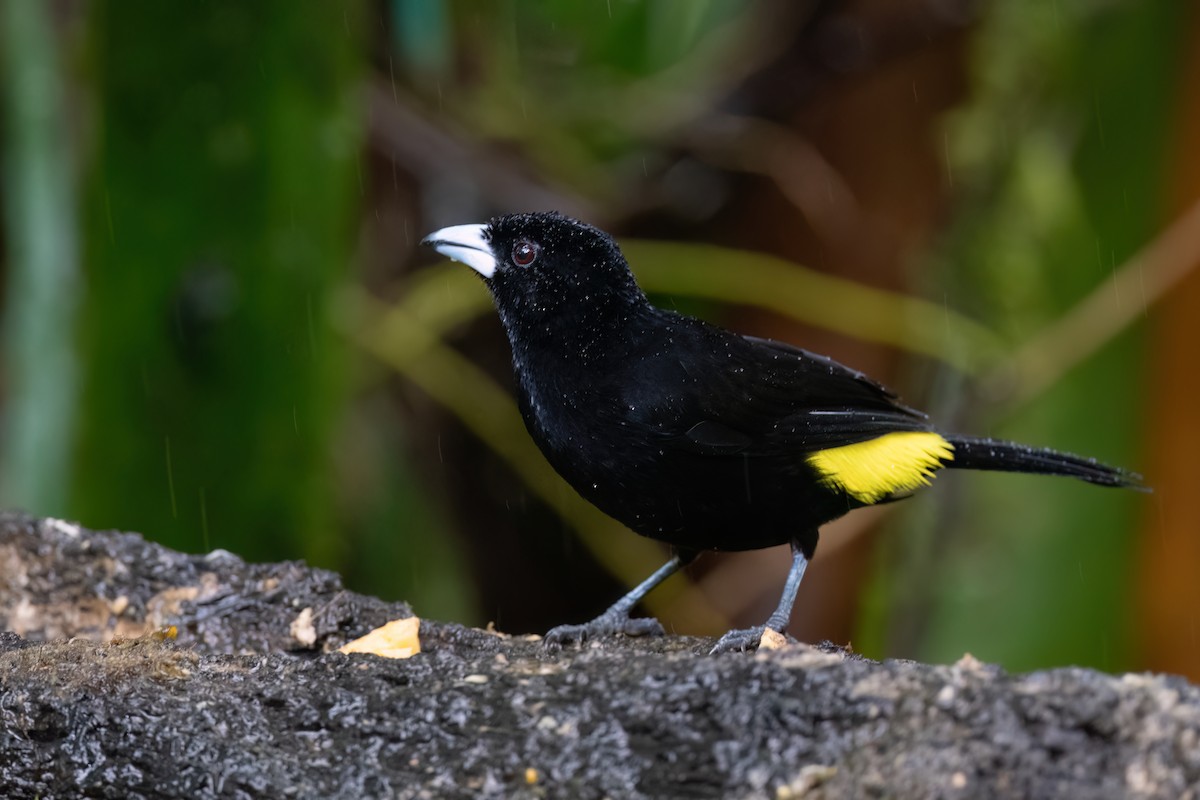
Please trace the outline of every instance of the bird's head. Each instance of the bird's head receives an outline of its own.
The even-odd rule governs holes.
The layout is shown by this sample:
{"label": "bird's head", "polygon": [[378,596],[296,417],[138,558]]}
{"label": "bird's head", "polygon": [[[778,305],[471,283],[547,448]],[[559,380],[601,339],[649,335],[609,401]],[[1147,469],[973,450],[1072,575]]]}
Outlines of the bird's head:
{"label": "bird's head", "polygon": [[616,242],[606,233],[590,225],[559,214],[542,212],[499,216],[485,224],[457,225],[433,232],[422,241],[447,257],[465,264],[481,275],[492,293],[503,323],[512,337],[518,330],[541,330],[553,336],[564,332],[562,328],[594,325],[646,303]]}

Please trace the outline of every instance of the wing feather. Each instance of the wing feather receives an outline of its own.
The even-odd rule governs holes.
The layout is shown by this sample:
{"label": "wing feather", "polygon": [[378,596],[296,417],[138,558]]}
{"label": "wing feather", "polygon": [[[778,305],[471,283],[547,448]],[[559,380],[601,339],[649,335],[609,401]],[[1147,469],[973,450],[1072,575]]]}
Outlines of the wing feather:
{"label": "wing feather", "polygon": [[[694,320],[679,318],[680,322],[698,327],[675,339],[670,356],[656,357],[653,352],[638,360],[638,380],[626,383],[631,415],[672,447],[710,455],[731,454],[758,456],[801,455],[869,440],[889,433],[932,430],[924,414],[902,404],[894,393],[870,378],[827,357],[772,340],[736,335]],[[694,352],[679,353],[681,345],[693,348]],[[705,365],[699,375],[697,365]]]}

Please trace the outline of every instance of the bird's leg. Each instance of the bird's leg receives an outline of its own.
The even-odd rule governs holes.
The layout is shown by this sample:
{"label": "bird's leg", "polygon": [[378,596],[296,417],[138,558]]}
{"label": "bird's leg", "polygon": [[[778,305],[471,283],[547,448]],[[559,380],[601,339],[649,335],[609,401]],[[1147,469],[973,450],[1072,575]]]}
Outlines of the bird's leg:
{"label": "bird's leg", "polygon": [[755,650],[759,645],[762,636],[766,628],[783,634],[788,624],[799,586],[802,580],[808,561],[799,547],[793,542],[792,549],[793,559],[778,606],[763,625],[750,628],[732,630],[723,635],[710,652],[714,654],[725,652]]}
{"label": "bird's leg", "polygon": [[664,631],[660,623],[654,618],[630,618],[630,612],[645,595],[681,568],[695,559],[696,552],[677,552],[673,557],[640,584],[630,591],[599,616],[587,623],[575,625],[560,625],[548,631],[544,638],[544,645],[556,649],[567,643],[584,641],[593,638],[618,633],[634,636],[649,635],[662,635]]}

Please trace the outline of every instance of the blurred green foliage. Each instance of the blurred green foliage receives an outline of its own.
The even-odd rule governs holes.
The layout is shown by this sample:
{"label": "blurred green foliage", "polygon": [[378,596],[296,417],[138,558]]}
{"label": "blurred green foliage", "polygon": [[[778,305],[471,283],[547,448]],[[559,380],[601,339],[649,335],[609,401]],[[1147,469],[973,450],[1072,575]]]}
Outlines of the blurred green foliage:
{"label": "blurred green foliage", "polygon": [[[976,99],[951,119],[947,128],[955,174],[963,184],[963,203],[937,254],[931,281],[951,289],[950,302],[971,312],[1017,345],[1050,325],[1083,297],[1113,279],[1115,270],[1154,234],[1159,220],[1168,130],[1188,11],[1181,3],[1067,4],[995,4],[975,44]],[[958,482],[953,508],[944,510],[940,533],[920,535],[918,529],[938,526],[926,509],[913,513],[913,530],[896,531],[879,559],[873,598],[862,636],[871,652],[904,651],[915,657],[947,661],[966,651],[1017,670],[1067,662],[1124,670],[1137,662],[1132,649],[1132,567],[1140,497],[1016,476]],[[1003,395],[989,397],[955,386],[941,400],[972,431],[1094,455],[1112,463],[1137,463],[1144,398],[1141,387],[1146,358],[1141,331],[1134,328],[1030,401],[1014,408]],[[1117,296],[1114,303],[1141,307],[1140,319],[1149,313],[1144,296]],[[896,642],[897,631],[918,631],[913,641]]]}
{"label": "blurred green foliage", "polygon": [[344,347],[324,322],[328,291],[349,275],[361,139],[353,89],[363,70],[354,4],[322,5],[294,15],[292,3],[214,2],[188,8],[185,35],[180,35],[181,9],[170,4],[136,1],[97,3],[89,12],[88,64],[98,105],[94,151],[85,191],[85,272],[89,286],[81,321],[80,349],[84,368],[80,436],[69,511],[90,524],[146,530],[170,545],[191,551],[221,546],[258,560],[288,554],[329,564],[342,544],[334,525],[330,440],[346,390]]}
{"label": "blurred green foliage", "polygon": [[78,361],[75,345],[75,324],[80,292],[79,243],[74,175],[77,160],[71,156],[67,131],[66,82],[58,67],[51,10],[45,4],[10,2],[0,8],[0,54],[3,58],[5,129],[3,189],[8,258],[3,331],[6,394],[0,469],[0,502],[63,514],[68,490],[66,475],[75,438],[78,385]]}

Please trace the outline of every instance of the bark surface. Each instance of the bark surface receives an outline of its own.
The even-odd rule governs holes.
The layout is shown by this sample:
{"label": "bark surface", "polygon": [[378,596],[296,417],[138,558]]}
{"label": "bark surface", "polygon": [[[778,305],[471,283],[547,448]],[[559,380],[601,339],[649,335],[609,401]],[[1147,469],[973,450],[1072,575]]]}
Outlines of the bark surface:
{"label": "bark surface", "polygon": [[297,563],[249,564],[227,553],[185,556],[130,533],[91,531],[63,521],[0,514],[0,630],[0,792],[0,796],[52,798],[696,797],[1195,798],[1200,781],[1200,689],[1179,678],[1061,669],[1014,676],[967,658],[951,666],[864,659],[833,648],[794,644],[754,655],[707,656],[712,640],[614,638],[552,655],[539,642],[423,620],[420,655],[401,661],[331,651],[390,619],[411,615],[409,607],[348,593],[336,575]]}

